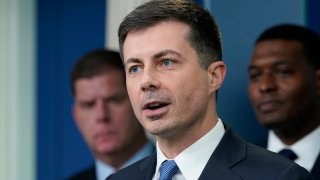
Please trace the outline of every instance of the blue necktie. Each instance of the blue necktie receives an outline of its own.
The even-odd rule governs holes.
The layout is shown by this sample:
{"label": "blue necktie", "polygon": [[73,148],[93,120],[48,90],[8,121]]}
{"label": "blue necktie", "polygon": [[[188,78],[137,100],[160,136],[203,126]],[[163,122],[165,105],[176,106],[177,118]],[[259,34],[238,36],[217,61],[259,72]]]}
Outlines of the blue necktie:
{"label": "blue necktie", "polygon": [[177,165],[174,160],[167,160],[163,162],[160,167],[160,176],[159,180],[172,180],[172,177],[177,173],[179,169]]}
{"label": "blue necktie", "polygon": [[291,160],[293,161],[297,159],[298,157],[297,156],[292,150],[288,149],[284,149],[278,152],[278,153],[284,156],[285,157],[286,157]]}

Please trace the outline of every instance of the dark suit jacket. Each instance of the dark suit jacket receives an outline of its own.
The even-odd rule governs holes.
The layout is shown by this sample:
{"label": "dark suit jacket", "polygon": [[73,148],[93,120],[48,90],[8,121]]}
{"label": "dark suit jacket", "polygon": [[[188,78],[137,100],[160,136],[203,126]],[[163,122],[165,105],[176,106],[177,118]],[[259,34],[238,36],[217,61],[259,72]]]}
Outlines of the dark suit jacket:
{"label": "dark suit jacket", "polygon": [[[316,180],[320,180],[320,152],[315,163],[312,169],[311,168],[311,173],[314,179]],[[265,148],[267,147],[267,137],[265,141],[261,146]]]}
{"label": "dark suit jacket", "polygon": [[311,173],[313,176],[315,180],[320,180],[320,154],[319,154],[315,163],[311,171]]}
{"label": "dark suit jacket", "polygon": [[[273,179],[284,180],[298,180],[312,179],[311,175],[303,168],[289,160],[275,153],[268,151],[263,148],[247,143],[234,133],[230,128],[226,127],[226,131],[221,141],[211,156],[199,178],[201,180],[238,180],[242,179],[251,180],[269,180]],[[126,179],[135,180],[151,180],[155,172],[157,157],[155,152],[154,154],[128,167],[121,170],[107,178],[109,180],[122,180]]]}
{"label": "dark suit jacket", "polygon": [[[88,167],[88,168],[83,170],[68,178],[65,180],[96,180],[97,176],[96,178],[96,171],[94,163],[92,166]],[[153,145],[152,148],[152,152],[155,151],[155,147]],[[150,143],[154,144],[151,142],[150,142]]]}
{"label": "dark suit jacket", "polygon": [[93,165],[88,168],[82,171],[81,171],[78,173],[67,179],[68,180],[96,180],[96,177],[95,166]]}

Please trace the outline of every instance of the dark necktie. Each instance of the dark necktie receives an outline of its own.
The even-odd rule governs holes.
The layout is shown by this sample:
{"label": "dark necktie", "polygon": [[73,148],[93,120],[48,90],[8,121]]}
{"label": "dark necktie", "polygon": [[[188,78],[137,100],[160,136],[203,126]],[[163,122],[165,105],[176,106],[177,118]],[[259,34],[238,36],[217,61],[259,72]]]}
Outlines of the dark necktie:
{"label": "dark necktie", "polygon": [[163,162],[160,167],[160,176],[159,180],[172,180],[172,177],[177,173],[179,169],[177,165],[174,160],[167,160]]}
{"label": "dark necktie", "polygon": [[288,149],[284,149],[278,152],[278,153],[284,156],[285,157],[286,157],[291,160],[293,161],[297,159],[298,157],[297,156],[292,150]]}

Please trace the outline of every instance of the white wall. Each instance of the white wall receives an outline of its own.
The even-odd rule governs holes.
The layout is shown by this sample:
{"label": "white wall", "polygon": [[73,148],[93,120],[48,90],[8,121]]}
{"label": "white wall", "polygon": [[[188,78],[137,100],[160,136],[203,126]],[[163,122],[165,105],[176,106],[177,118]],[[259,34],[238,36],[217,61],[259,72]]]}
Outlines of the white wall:
{"label": "white wall", "polygon": [[0,180],[17,180],[22,178],[26,180],[31,180],[35,179],[35,156],[34,152],[35,148],[35,115],[34,111],[35,97],[35,36],[35,4],[34,0],[0,0]]}
{"label": "white wall", "polygon": [[118,44],[118,36],[117,34],[118,28],[120,24],[124,17],[136,7],[141,4],[150,0],[107,0],[106,6],[107,4],[106,24],[106,47],[110,49],[117,50],[119,49]]}

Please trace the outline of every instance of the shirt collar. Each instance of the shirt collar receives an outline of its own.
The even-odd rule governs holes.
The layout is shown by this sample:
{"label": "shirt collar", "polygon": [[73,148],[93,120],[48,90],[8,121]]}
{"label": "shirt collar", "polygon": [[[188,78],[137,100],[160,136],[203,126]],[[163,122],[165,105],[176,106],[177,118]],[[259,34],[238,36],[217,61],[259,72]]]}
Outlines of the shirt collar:
{"label": "shirt collar", "polygon": [[[150,142],[149,142],[142,147],[139,151],[126,162],[125,163],[120,169],[130,165],[139,160],[151,154],[154,150],[154,145]],[[95,161],[96,169],[97,180],[104,180],[109,176],[116,171],[116,169],[109,165],[102,162],[103,161],[97,160]]]}
{"label": "shirt collar", "polygon": [[[225,130],[223,124],[219,118],[217,124],[205,135],[182,152],[176,157],[174,159],[179,168],[180,172],[184,178],[188,180],[198,179],[202,172],[209,159],[221,140],[224,134]],[[157,142],[157,164],[156,168],[155,177],[159,177],[159,170],[161,163],[167,159],[160,149]]]}
{"label": "shirt collar", "polygon": [[268,144],[267,149],[274,152],[278,152],[283,149],[285,148],[293,150],[297,155],[298,157],[295,161],[296,163],[310,171],[311,171],[312,168],[317,158],[320,153],[320,145],[319,141],[320,137],[320,126],[314,130],[292,145],[289,146],[285,144],[275,135],[274,131],[269,131],[269,133]]}
{"label": "shirt collar", "polygon": [[96,172],[96,176],[97,180],[103,180],[110,175],[116,171],[116,169],[109,165],[102,162],[103,161],[97,160],[95,162]]}

